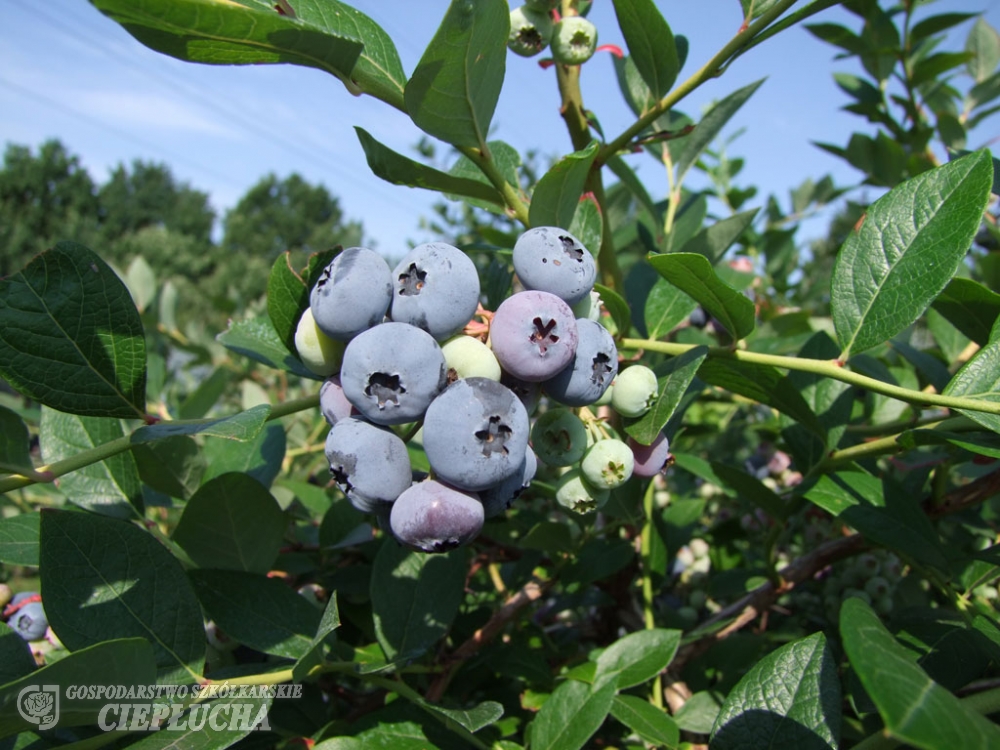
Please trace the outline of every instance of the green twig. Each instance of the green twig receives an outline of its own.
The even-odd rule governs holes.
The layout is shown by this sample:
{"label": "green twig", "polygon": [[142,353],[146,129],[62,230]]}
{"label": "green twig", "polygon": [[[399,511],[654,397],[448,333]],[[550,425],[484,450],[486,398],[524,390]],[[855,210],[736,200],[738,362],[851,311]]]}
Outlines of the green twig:
{"label": "green twig", "polygon": [[526,227],[530,227],[528,206],[524,203],[516,187],[511,185],[500,172],[488,151],[470,147],[456,147],[460,152],[477,165],[481,172],[500,193],[508,209],[516,220]]}
{"label": "green twig", "polygon": [[[820,375],[915,405],[967,410],[1000,415],[1000,402],[922,392],[889,384],[848,370],[836,360],[824,360],[764,354],[742,350],[715,347],[708,350],[708,356]],[[679,344],[654,340],[625,338],[619,342],[619,350],[647,350],[675,356],[693,350],[697,345]]]}
{"label": "green twig", "polygon": [[[645,520],[642,531],[640,547],[644,625],[647,630],[655,629],[654,596],[652,578],[652,539],[654,531],[653,520],[655,509],[655,492],[654,483],[651,479],[647,485],[643,503]],[[663,710],[663,691],[661,675],[657,674],[654,681],[650,702],[659,709]]]}

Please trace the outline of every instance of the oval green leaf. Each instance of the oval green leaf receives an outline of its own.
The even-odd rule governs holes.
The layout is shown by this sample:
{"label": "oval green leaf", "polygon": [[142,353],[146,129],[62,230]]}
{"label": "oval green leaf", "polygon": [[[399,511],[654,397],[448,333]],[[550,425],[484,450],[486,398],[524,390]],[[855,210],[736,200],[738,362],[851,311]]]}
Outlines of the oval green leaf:
{"label": "oval green leaf", "polygon": [[[597,153],[599,144],[595,139],[585,148],[564,157],[554,164],[538,182],[532,195],[529,211],[529,222],[532,227],[553,226],[569,229],[572,222],[592,165]],[[597,249],[590,247],[590,252],[595,253]]]}
{"label": "oval green leaf", "polygon": [[615,13],[630,54],[630,58],[653,96],[658,100],[668,93],[676,80],[680,67],[674,36],[667,22],[651,0],[614,0]]}
{"label": "oval green leaf", "polygon": [[615,683],[612,679],[596,689],[586,683],[568,679],[557,688],[546,701],[531,724],[531,750],[579,750],[602,725],[611,707],[615,694]]}
{"label": "oval green leaf", "polygon": [[648,629],[629,634],[614,642],[599,655],[596,660],[597,668],[594,680],[595,689],[608,683],[616,685],[619,690],[624,690],[644,683],[653,678],[668,666],[673,659],[680,644],[682,632],[678,630]]}
{"label": "oval green leaf", "polygon": [[35,257],[25,268],[0,282],[0,375],[22,394],[59,411],[80,415],[140,418],[145,414],[146,356],[143,326],[129,291],[116,274],[97,254],[77,243],[63,242]]}
{"label": "oval green leaf", "polygon": [[831,285],[831,310],[843,360],[887,341],[915,321],[948,284],[968,250],[979,226],[992,186],[992,162],[989,152],[984,149],[917,176],[898,186],[872,204],[857,230],[851,234],[836,257]]}
{"label": "oval green leaf", "polygon": [[0,562],[16,565],[26,565],[35,567],[39,566],[39,526],[40,518],[38,513],[24,513],[6,518],[0,519]]}
{"label": "oval green leaf", "polygon": [[[1000,320],[994,326],[990,343],[978,352],[954,376],[944,390],[944,395],[965,397],[991,402],[1000,402]],[[986,413],[968,409],[960,409],[961,413],[994,432],[1000,432],[1000,415]]]}

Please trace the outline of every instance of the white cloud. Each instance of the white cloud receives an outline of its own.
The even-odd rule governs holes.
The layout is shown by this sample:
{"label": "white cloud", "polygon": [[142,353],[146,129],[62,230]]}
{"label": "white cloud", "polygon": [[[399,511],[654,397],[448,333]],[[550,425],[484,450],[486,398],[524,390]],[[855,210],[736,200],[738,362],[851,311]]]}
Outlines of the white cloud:
{"label": "white cloud", "polygon": [[74,89],[62,92],[61,99],[69,106],[89,116],[123,128],[138,127],[150,131],[179,131],[232,138],[241,138],[240,133],[217,118],[208,115],[198,108],[187,104],[173,97],[151,92],[139,92],[132,90],[93,89],[89,90]]}

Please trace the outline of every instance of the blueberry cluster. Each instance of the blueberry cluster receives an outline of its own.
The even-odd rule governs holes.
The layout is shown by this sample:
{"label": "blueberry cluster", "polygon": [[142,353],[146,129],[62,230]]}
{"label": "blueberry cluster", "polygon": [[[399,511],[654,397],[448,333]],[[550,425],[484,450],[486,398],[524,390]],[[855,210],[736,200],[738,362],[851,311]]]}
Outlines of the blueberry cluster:
{"label": "blueberry cluster", "polygon": [[[620,400],[622,413],[634,416],[647,410],[656,393],[656,378],[648,368],[635,364],[619,373],[618,352],[611,334],[597,320],[601,306],[593,301],[596,267],[593,255],[569,231],[539,226],[520,235],[513,249],[513,265],[521,286],[491,313],[480,308],[480,287],[476,265],[459,249],[440,242],[418,246],[392,269],[375,251],[354,247],[340,253],[321,274],[295,337],[303,363],[327,378],[320,390],[320,409],[331,427],[324,446],[333,480],[357,509],[375,515],[403,545],[429,552],[442,552],[465,544],[478,535],[486,519],[503,513],[534,477],[540,460],[549,466],[570,467],[560,479],[557,500],[578,513],[600,507],[611,490],[635,475],[652,476],[662,469],[669,452],[664,438],[647,447],[622,441],[585,408],[586,425],[573,409]],[[415,480],[403,434],[419,436],[431,474]],[[544,393],[546,405],[532,430],[530,417]]]}
{"label": "blueberry cluster", "polygon": [[12,595],[8,586],[2,585],[0,589],[0,614],[7,625],[26,641],[35,641],[44,637],[48,629],[48,624],[42,604],[40,595],[36,592],[23,592]]}

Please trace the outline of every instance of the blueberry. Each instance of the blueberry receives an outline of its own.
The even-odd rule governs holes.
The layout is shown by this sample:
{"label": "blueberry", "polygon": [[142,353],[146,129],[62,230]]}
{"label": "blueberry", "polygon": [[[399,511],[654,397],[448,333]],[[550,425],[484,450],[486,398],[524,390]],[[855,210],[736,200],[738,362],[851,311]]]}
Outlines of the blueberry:
{"label": "blueberry", "polygon": [[339,419],[331,429],[326,439],[325,452],[335,482],[355,508],[363,512],[374,512],[379,504],[392,503],[411,484],[412,472],[406,445],[399,437],[389,430],[353,417]]}
{"label": "blueberry", "polygon": [[620,414],[627,417],[639,417],[646,413],[652,405],[658,391],[658,385],[655,373],[648,367],[636,364],[623,369],[616,377],[612,392],[612,407]]}
{"label": "blueberry", "polygon": [[556,500],[562,506],[577,513],[587,513],[598,509],[604,505],[610,496],[609,489],[595,487],[585,480],[579,469],[571,469],[561,476],[556,488]]}
{"label": "blueberry", "polygon": [[689,324],[694,327],[703,328],[708,324],[708,316],[704,308],[698,307],[689,315]]}
{"label": "blueberry", "polygon": [[493,351],[504,370],[520,380],[539,382],[551,378],[572,361],[578,342],[577,322],[569,306],[559,296],[543,291],[522,291],[509,297],[500,304],[494,314],[490,328],[490,341]]}
{"label": "blueberry", "polygon": [[340,378],[347,399],[368,420],[383,425],[402,424],[419,420],[433,399],[446,383],[447,371],[444,356],[437,342],[427,332],[405,323],[387,322],[368,329],[352,339],[345,350]]}
{"label": "blueberry", "polygon": [[501,371],[501,375],[500,382],[515,394],[522,403],[529,415],[534,413],[538,405],[539,400],[541,396],[541,388],[540,383],[526,381],[515,377],[507,372]]}
{"label": "blueberry", "polygon": [[592,404],[599,400],[608,388],[618,372],[618,353],[612,336],[601,324],[587,319],[577,319],[577,326],[579,339],[573,360],[552,378],[543,383],[543,388],[550,397],[563,404],[570,406],[583,406]]}
{"label": "blueberry", "polygon": [[557,62],[567,65],[578,65],[582,64],[591,58],[596,50],[597,44],[597,30],[593,23],[580,16],[569,16],[562,19],[555,25],[553,35],[550,42],[553,56]]}
{"label": "blueberry", "polygon": [[2,610],[12,598],[12,592],[10,588],[7,584],[0,584],[0,614],[2,614]]}
{"label": "blueberry", "polygon": [[510,11],[510,30],[507,44],[509,49],[516,54],[526,57],[531,57],[541,52],[548,46],[553,30],[554,24],[547,11],[539,11],[525,5]]}
{"label": "blueberry", "polygon": [[434,480],[427,480],[413,485],[400,495],[392,507],[390,515],[390,527],[394,536],[403,544],[427,552],[445,552],[466,544],[477,536],[482,529],[485,508],[477,495],[453,488]]}
{"label": "blueberry", "polygon": [[26,641],[33,641],[43,638],[49,626],[41,602],[33,601],[23,605],[9,618],[7,625],[16,632]]}
{"label": "blueberry", "polygon": [[536,421],[531,431],[532,445],[539,459],[546,464],[552,466],[570,466],[580,462],[588,446],[588,436],[586,427],[580,418],[571,410],[563,408],[555,408],[544,412]]}
{"label": "blueberry", "polygon": [[436,242],[419,245],[404,257],[392,272],[393,294],[389,315],[394,321],[408,323],[424,330],[440,341],[460,331],[472,318],[479,304],[480,290],[478,272],[474,263],[462,250],[445,243]]}
{"label": "blueberry", "polygon": [[384,318],[392,299],[392,286],[391,273],[387,263],[377,252],[366,248],[352,247],[341,252],[324,270],[310,294],[310,306],[317,326],[329,337],[341,341],[348,341],[362,331],[380,323]]}
{"label": "blueberry", "polygon": [[319,391],[320,410],[325,419],[331,426],[341,419],[351,416],[357,413],[344,394],[339,376],[333,375],[325,380]]}
{"label": "blueberry", "polygon": [[614,489],[625,483],[632,475],[634,467],[634,460],[632,452],[628,445],[621,440],[609,438],[597,442],[587,450],[580,464],[580,471],[589,484],[597,488]]}
{"label": "blueberry", "polygon": [[512,504],[530,484],[537,470],[537,458],[532,448],[528,447],[525,454],[525,458],[521,469],[514,474],[497,485],[479,491],[479,496],[484,508],[484,514],[487,519],[500,515],[510,508]]}
{"label": "blueberry", "polygon": [[513,249],[513,263],[515,272],[525,288],[549,292],[556,295],[571,305],[578,303],[590,294],[596,278],[596,264],[592,255],[578,239],[565,230],[555,227],[536,227],[525,232],[517,240]]}
{"label": "blueberry", "polygon": [[634,465],[633,474],[637,476],[646,478],[654,476],[663,471],[671,458],[668,440],[661,431],[650,445],[644,445],[629,437],[627,443],[633,454]]}
{"label": "blueberry", "polygon": [[432,402],[426,413],[423,426],[423,446],[434,476],[447,484],[466,490],[476,491],[496,485],[522,469],[529,437],[529,419],[523,404],[509,389],[494,381],[483,378],[467,378],[452,383]]}
{"label": "blueberry", "polygon": [[311,309],[307,308],[303,312],[297,325],[294,337],[295,347],[301,361],[312,372],[323,377],[331,375],[339,370],[341,363],[344,347],[344,343],[329,337],[317,326]]}
{"label": "blueberry", "polygon": [[458,335],[444,342],[441,347],[447,365],[449,381],[470,377],[485,377],[492,380],[500,381],[501,375],[501,368],[495,356],[489,347],[477,338],[464,335]]}

